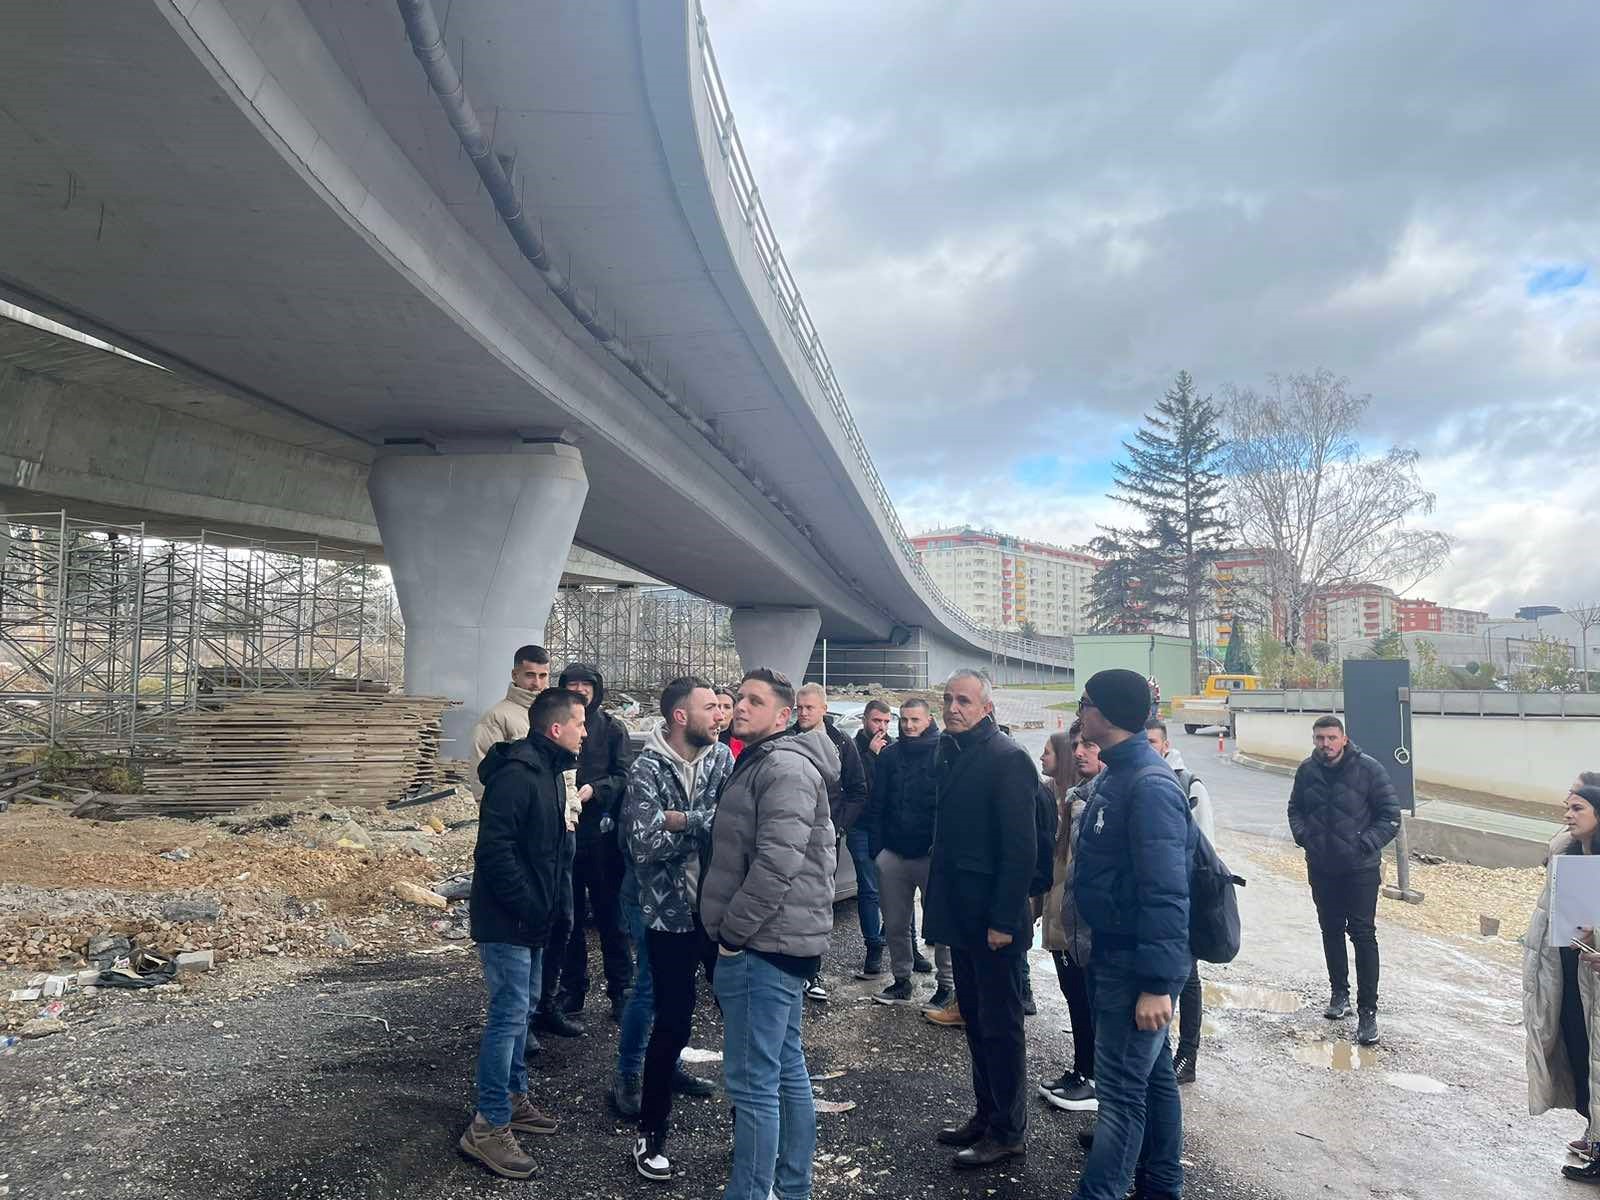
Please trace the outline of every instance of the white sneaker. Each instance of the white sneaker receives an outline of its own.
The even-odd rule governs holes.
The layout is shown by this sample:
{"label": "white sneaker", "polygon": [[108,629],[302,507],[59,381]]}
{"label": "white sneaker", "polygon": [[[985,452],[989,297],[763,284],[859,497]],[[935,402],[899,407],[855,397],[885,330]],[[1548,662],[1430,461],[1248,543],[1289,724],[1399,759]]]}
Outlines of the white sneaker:
{"label": "white sneaker", "polygon": [[808,998],[815,1001],[826,1002],[829,997],[828,993],[822,982],[821,976],[809,979],[803,993]]}
{"label": "white sneaker", "polygon": [[633,1156],[637,1171],[642,1177],[654,1181],[670,1181],[672,1174],[671,1164],[664,1152],[664,1138],[657,1136],[639,1136],[635,1141]]}

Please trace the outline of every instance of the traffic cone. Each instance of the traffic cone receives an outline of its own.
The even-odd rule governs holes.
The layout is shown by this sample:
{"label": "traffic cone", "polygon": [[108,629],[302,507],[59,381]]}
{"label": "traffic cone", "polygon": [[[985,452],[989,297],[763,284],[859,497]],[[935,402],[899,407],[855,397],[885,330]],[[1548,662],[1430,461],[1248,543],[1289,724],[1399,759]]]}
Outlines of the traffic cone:
{"label": "traffic cone", "polygon": [[1062,730],[1064,727],[1064,718],[1058,715],[1057,722],[1057,726],[1058,730]]}
{"label": "traffic cone", "polygon": [[1219,755],[1225,754],[1225,731],[1219,728],[1217,743],[1217,751]]}

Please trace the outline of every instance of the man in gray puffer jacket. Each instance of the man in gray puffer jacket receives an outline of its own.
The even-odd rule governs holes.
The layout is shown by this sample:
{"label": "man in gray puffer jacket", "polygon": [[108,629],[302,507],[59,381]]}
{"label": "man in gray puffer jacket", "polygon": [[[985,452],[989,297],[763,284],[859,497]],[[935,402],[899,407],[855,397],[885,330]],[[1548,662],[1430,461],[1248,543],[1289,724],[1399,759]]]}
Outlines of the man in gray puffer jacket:
{"label": "man in gray puffer jacket", "polygon": [[760,1200],[772,1193],[787,1197],[810,1196],[816,1115],[800,1035],[804,985],[817,971],[831,934],[836,837],[830,817],[829,786],[839,773],[839,755],[824,731],[788,732],[795,690],[783,674],[761,667],[744,676],[734,710],[732,732],[745,746],[718,800],[700,899],[702,922],[720,949],[713,985],[724,1018],[724,1085],[736,1111],[733,1164],[724,1200]]}

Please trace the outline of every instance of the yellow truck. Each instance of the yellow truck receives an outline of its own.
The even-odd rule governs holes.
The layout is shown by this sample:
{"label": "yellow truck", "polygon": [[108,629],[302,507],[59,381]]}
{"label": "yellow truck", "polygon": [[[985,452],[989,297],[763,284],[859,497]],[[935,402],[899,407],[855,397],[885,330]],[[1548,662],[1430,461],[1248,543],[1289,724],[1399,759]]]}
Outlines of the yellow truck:
{"label": "yellow truck", "polygon": [[1231,737],[1234,732],[1233,714],[1228,705],[1229,697],[1238,692],[1258,690],[1263,686],[1259,676],[1241,674],[1214,674],[1207,679],[1200,695],[1176,698],[1172,703],[1171,721],[1182,725],[1185,732],[1192,735],[1207,727],[1223,727]]}

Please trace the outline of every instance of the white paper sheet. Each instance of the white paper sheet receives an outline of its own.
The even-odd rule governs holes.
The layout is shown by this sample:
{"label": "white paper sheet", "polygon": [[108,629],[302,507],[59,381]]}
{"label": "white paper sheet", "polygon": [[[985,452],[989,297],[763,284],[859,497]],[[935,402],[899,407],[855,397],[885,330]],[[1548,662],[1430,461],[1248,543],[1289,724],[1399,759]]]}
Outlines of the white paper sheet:
{"label": "white paper sheet", "polygon": [[1549,934],[1549,944],[1553,947],[1569,946],[1580,928],[1600,928],[1600,855],[1563,855],[1552,858],[1552,879]]}

